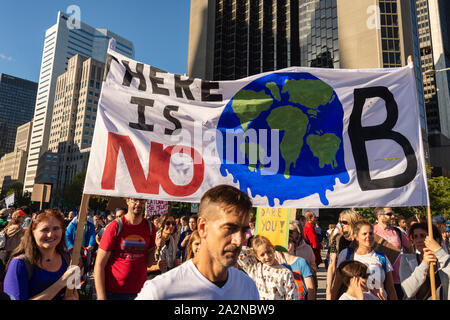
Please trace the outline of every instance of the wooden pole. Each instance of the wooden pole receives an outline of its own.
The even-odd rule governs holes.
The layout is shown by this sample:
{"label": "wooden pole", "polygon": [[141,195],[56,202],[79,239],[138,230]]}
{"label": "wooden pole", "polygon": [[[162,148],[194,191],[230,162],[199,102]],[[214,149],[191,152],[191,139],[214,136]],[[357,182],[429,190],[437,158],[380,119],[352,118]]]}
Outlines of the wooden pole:
{"label": "wooden pole", "polygon": [[[71,255],[71,260],[70,265],[79,265],[80,258],[80,254],[82,243],[84,231],[84,227],[86,223],[87,219],[87,212],[90,195],[83,193],[80,207],[80,211],[78,215],[77,227],[75,235],[74,244]],[[67,288],[66,289],[65,297],[71,297],[74,291]]]}
{"label": "wooden pole", "polygon": [[[430,274],[430,282],[431,288],[432,300],[437,300],[436,293],[435,273],[434,269],[435,265],[435,263],[431,263],[430,266],[429,270]],[[433,238],[432,219],[430,206],[427,206],[427,217],[428,229],[428,233],[429,237]]]}

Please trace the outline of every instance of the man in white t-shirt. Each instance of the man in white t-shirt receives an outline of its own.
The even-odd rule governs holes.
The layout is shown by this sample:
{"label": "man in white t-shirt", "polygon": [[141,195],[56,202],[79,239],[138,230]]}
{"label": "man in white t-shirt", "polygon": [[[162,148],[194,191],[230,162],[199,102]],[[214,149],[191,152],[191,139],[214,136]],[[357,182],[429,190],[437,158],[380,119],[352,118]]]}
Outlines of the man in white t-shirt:
{"label": "man in white t-shirt", "polygon": [[250,198],[240,190],[228,185],[221,185],[211,189],[204,194],[199,205],[199,216],[197,222],[197,230],[201,238],[200,249],[198,253],[194,258],[171,270],[146,282],[135,300],[170,300],[174,299],[195,300],[259,300],[258,290],[254,282],[243,272],[233,267],[236,263],[245,238],[245,234],[249,227],[249,220],[252,204]]}

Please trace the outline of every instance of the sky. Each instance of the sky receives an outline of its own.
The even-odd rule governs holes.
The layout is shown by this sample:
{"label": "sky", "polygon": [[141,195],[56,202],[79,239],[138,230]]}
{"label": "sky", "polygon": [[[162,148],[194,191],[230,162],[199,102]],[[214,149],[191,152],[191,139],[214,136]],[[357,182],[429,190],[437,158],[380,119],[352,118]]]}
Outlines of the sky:
{"label": "sky", "polygon": [[182,74],[187,72],[187,64],[190,0],[128,0],[124,1],[110,0],[0,0],[0,73],[5,73],[17,77],[38,82],[45,30],[57,23],[57,11],[68,12],[69,6],[74,5],[80,7],[81,21],[95,28],[107,29],[133,42],[135,51],[135,59],[169,72]]}

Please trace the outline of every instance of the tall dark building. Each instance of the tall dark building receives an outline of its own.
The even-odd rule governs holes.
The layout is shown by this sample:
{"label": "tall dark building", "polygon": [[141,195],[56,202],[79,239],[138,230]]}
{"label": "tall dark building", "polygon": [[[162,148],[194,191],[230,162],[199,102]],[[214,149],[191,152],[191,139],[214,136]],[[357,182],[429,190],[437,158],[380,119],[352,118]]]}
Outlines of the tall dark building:
{"label": "tall dark building", "polygon": [[37,89],[37,83],[5,74],[0,74],[0,157],[13,151],[16,137],[17,128],[33,119],[34,107],[36,99]]}

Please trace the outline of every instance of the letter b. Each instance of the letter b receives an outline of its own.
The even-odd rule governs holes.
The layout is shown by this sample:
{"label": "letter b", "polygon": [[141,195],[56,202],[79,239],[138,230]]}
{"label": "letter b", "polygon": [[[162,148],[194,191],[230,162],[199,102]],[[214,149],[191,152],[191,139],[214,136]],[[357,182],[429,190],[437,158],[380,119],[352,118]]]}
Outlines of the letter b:
{"label": "letter b", "polygon": [[[357,178],[362,191],[395,188],[399,188],[406,185],[414,179],[417,171],[417,159],[410,143],[405,136],[391,129],[396,125],[398,118],[398,106],[391,92],[385,87],[371,87],[373,88],[354,89],[354,107],[350,119],[348,131],[357,172]],[[403,173],[390,177],[378,179],[371,179],[369,168],[369,164],[366,147],[366,141],[380,140],[382,139],[393,140],[401,146],[405,154],[407,163],[407,168]],[[363,127],[361,123],[364,104],[367,99],[377,97],[384,100],[386,105],[387,117],[384,123],[374,126]]]}

